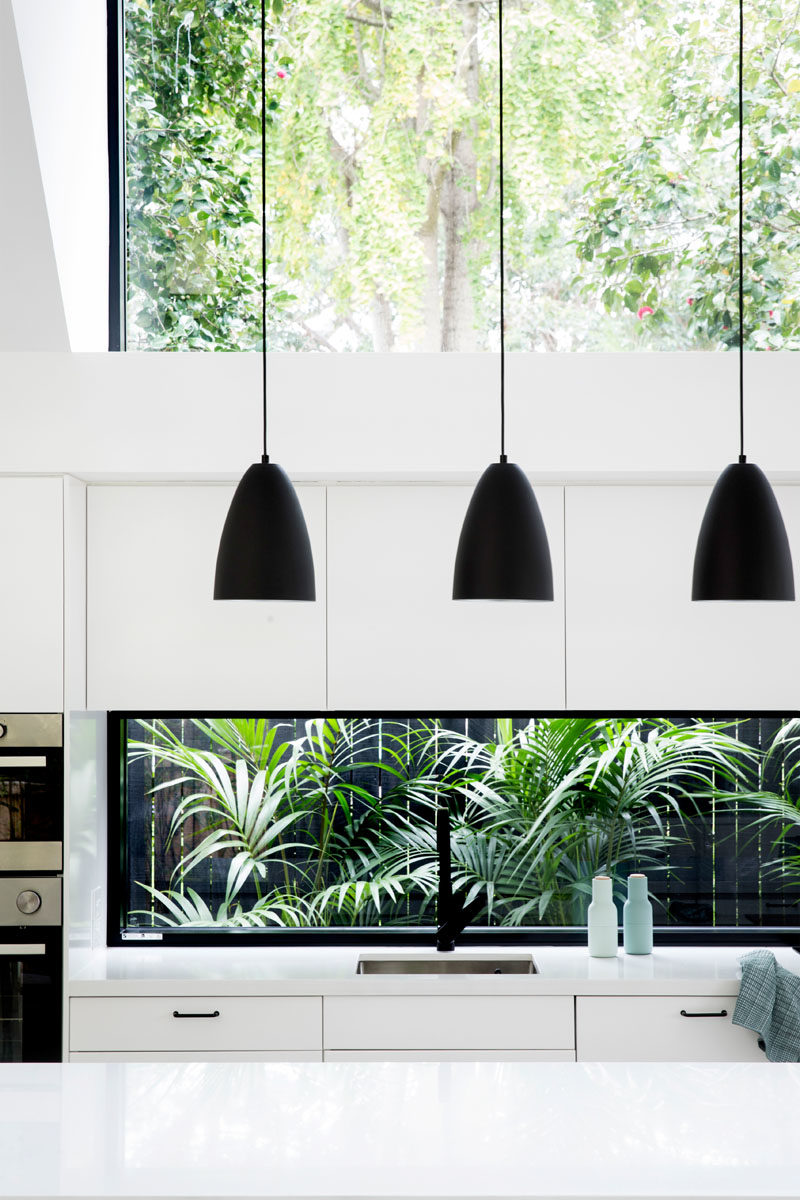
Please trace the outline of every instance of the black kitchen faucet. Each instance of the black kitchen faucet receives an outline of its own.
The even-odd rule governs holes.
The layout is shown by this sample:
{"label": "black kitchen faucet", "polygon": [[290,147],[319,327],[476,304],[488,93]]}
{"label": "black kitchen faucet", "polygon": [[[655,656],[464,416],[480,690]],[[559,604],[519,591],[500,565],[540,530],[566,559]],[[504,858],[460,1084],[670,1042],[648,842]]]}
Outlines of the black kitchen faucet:
{"label": "black kitchen faucet", "polygon": [[484,903],[480,898],[465,906],[461,899],[454,900],[452,886],[452,870],[450,836],[450,808],[446,799],[437,806],[436,821],[436,831],[439,866],[439,879],[437,909],[437,915],[436,950],[446,952],[455,950],[455,939],[478,914]]}

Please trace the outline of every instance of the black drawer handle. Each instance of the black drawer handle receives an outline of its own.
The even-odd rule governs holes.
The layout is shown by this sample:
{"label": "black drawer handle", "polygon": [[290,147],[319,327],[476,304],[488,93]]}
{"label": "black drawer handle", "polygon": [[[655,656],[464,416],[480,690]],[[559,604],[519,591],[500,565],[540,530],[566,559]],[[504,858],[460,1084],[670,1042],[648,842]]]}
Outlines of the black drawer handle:
{"label": "black drawer handle", "polygon": [[687,1012],[684,1008],[680,1012],[681,1016],[689,1018],[724,1017],[728,1015],[726,1010],[724,1009],[718,1012],[701,1012],[693,1013]]}
{"label": "black drawer handle", "polygon": [[215,1018],[220,1016],[220,1010],[215,1010],[212,1012],[179,1012],[178,1010],[174,1010],[172,1014],[174,1018],[188,1019],[209,1018]]}

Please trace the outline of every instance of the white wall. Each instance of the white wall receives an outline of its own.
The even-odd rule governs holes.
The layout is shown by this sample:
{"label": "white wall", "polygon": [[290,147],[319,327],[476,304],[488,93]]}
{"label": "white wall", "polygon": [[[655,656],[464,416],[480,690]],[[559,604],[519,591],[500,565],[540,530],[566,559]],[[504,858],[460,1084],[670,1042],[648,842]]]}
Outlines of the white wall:
{"label": "white wall", "polygon": [[0,0],[0,351],[39,350],[67,350],[68,341],[60,287],[23,71],[18,48],[16,28],[11,0]]}
{"label": "white wall", "polygon": [[71,349],[78,351],[103,351],[108,345],[108,184],[106,94],[106,0],[12,0],[21,60],[59,276]]}
{"label": "white wall", "polygon": [[[0,359],[6,437],[0,440],[0,471],[59,471],[90,478],[237,478],[260,451],[260,384],[258,356],[250,354],[5,354]],[[508,454],[536,477],[630,473],[710,480],[738,453],[737,368],[736,355],[701,353],[606,355],[510,355],[508,365]],[[373,477],[377,475],[472,478],[497,455],[498,397],[497,357],[492,355],[273,355],[269,357],[271,453],[295,478]],[[800,478],[799,354],[747,354],[747,452],[770,475]]]}

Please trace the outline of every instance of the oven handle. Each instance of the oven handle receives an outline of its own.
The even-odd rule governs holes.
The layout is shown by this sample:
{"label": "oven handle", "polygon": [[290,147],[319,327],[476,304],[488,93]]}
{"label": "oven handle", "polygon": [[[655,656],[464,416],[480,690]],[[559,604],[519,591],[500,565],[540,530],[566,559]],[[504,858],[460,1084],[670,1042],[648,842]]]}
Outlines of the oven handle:
{"label": "oven handle", "polygon": [[26,957],[33,955],[43,955],[47,952],[45,945],[41,943],[32,943],[28,944],[20,943],[0,943],[0,956]]}
{"label": "oven handle", "polygon": [[23,767],[36,768],[45,768],[47,765],[47,759],[45,755],[8,755],[0,754],[0,771],[11,768],[19,768]]}

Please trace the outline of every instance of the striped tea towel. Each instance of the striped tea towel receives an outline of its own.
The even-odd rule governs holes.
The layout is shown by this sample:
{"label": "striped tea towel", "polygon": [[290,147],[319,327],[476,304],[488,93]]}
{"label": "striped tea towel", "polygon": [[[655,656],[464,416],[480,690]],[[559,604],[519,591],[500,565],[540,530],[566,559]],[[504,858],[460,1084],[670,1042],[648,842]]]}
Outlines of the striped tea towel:
{"label": "striped tea towel", "polygon": [[742,981],[732,1020],[736,1024],[758,1032],[764,1040],[768,1060],[775,1062],[800,1062],[800,976],[780,966],[771,951],[760,949],[744,955],[740,960],[742,968]]}

